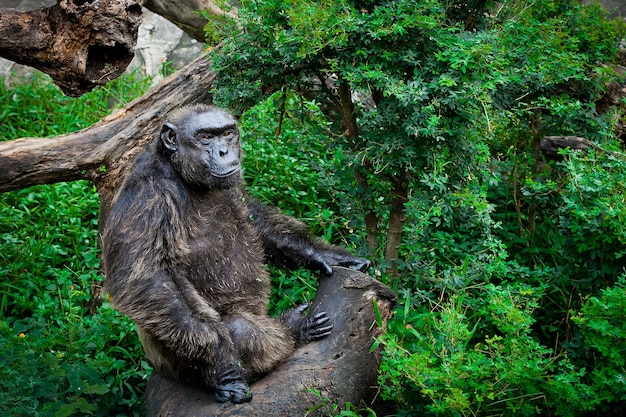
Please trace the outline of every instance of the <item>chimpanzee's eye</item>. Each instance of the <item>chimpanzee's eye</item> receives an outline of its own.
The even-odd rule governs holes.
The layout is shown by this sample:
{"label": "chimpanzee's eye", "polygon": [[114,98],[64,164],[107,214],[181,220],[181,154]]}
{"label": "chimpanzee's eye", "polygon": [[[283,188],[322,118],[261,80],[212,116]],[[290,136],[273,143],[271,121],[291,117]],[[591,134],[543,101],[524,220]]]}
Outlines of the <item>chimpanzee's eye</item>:
{"label": "chimpanzee's eye", "polygon": [[200,141],[204,144],[208,144],[210,142],[214,139],[214,136],[212,134],[208,133],[203,133],[199,135],[199,137]]}

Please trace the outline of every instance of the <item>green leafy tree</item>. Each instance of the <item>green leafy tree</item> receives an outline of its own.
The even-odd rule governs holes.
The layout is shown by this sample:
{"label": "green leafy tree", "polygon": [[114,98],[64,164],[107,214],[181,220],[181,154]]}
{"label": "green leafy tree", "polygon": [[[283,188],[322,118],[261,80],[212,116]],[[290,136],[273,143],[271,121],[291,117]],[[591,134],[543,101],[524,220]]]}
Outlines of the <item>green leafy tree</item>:
{"label": "green leafy tree", "polygon": [[[322,1],[270,0],[241,2],[237,21],[224,21],[213,37],[221,42],[210,55],[220,75],[215,98],[239,112],[272,95],[293,95],[316,102],[326,118],[329,158],[335,160],[333,195],[340,196],[345,216],[357,230],[365,230],[364,241],[377,260],[377,268],[393,285],[403,301],[378,344],[385,346],[380,378],[383,396],[399,403],[398,415],[621,415],[626,405],[623,357],[625,334],[618,318],[626,299],[624,285],[623,180],[626,160],[612,130],[621,109],[600,115],[596,103],[616,75],[611,68],[626,30],[622,21],[608,21],[602,7],[564,0],[516,1]],[[544,135],[583,135],[604,150],[580,155],[565,152],[563,162],[546,164],[537,150]]]}
{"label": "green leafy tree", "polygon": [[217,97],[233,107],[242,109],[265,98],[270,92],[290,90],[314,98],[325,112],[336,136],[335,147],[352,155],[343,167],[358,186],[346,183],[345,193],[354,193],[352,200],[360,204],[358,211],[364,214],[368,246],[374,253],[382,253],[391,264],[393,274],[397,274],[397,262],[409,191],[416,185],[419,175],[429,163],[433,153],[442,150],[457,156],[459,176],[468,164],[467,152],[472,146],[468,126],[479,105],[476,95],[482,91],[465,91],[458,77],[468,69],[459,63],[458,71],[452,70],[440,55],[444,44],[474,29],[475,23],[466,28],[461,22],[467,21],[478,22],[486,4],[480,3],[466,11],[452,4],[430,1],[363,2],[359,4],[346,1],[303,2],[299,1],[272,2],[244,2],[239,10],[240,19],[232,26],[220,48],[211,57],[220,73]]}
{"label": "green leafy tree", "polygon": [[393,275],[397,273],[397,262],[409,194],[420,189],[437,187],[422,176],[431,169],[436,155],[447,154],[446,172],[456,181],[481,171],[481,143],[492,135],[493,123],[488,114],[494,110],[501,114],[513,110],[519,120],[520,104],[531,114],[526,103],[566,82],[588,80],[591,63],[616,53],[616,29],[605,25],[598,29],[589,24],[581,24],[587,16],[565,12],[576,7],[574,2],[547,2],[539,4],[514,2],[496,6],[486,1],[459,2],[434,0],[422,1],[256,1],[242,2],[237,22],[223,25],[223,43],[211,56],[220,74],[216,97],[231,108],[242,110],[275,92],[288,90],[316,100],[327,115],[335,139],[333,146],[351,155],[344,168],[357,186],[350,185],[344,191],[352,194],[364,216],[369,249],[391,262]]}

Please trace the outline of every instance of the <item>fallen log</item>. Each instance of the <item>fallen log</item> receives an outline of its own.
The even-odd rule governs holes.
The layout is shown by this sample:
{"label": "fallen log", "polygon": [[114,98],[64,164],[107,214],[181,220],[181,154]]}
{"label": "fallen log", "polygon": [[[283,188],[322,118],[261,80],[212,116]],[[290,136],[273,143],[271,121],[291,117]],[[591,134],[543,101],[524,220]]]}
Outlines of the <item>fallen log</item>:
{"label": "fallen log", "polygon": [[356,406],[363,403],[370,404],[376,394],[377,372],[381,357],[378,352],[370,352],[374,339],[381,331],[376,322],[374,303],[378,306],[383,323],[391,316],[396,297],[392,290],[365,274],[345,268],[335,268],[332,276],[322,277],[312,307],[312,311],[326,311],[334,325],[332,334],[324,339],[299,348],[290,358],[269,374],[252,384],[253,400],[246,404],[216,403],[212,392],[203,387],[191,386],[166,379],[156,373],[151,374],[146,391],[147,417],[236,416],[320,416],[329,414],[334,404],[342,407],[349,402]]}
{"label": "fallen log", "polygon": [[0,56],[21,64],[36,68],[50,75],[54,82],[69,96],[77,97],[118,77],[130,63],[134,55],[138,29],[142,19],[141,2],[136,0],[107,0],[95,1],[57,0],[57,4],[51,7],[25,12],[8,9],[0,9]]}

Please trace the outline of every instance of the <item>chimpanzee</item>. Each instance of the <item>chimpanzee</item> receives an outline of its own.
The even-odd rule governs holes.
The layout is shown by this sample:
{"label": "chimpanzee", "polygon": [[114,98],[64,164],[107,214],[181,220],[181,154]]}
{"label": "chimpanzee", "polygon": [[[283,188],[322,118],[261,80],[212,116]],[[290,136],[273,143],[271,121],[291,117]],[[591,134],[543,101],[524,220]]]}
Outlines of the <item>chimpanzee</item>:
{"label": "chimpanzee", "polygon": [[103,257],[106,277],[105,286],[113,306],[131,318],[135,323],[147,357],[157,372],[174,379],[185,380],[194,376],[214,390],[217,401],[239,403],[250,401],[252,397],[248,384],[251,377],[266,373],[290,355],[295,346],[326,337],[333,327],[325,311],[305,316],[306,304],[290,310],[277,319],[269,317],[267,312],[270,284],[264,261],[290,267],[301,266],[332,275],[332,266],[338,265],[364,271],[371,265],[369,260],[353,256],[346,250],[310,236],[302,223],[260,203],[246,194],[243,188],[239,132],[235,118],[226,111],[211,106],[197,105],[182,108],[169,115],[154,143],[139,156],[116,196],[103,232]]}

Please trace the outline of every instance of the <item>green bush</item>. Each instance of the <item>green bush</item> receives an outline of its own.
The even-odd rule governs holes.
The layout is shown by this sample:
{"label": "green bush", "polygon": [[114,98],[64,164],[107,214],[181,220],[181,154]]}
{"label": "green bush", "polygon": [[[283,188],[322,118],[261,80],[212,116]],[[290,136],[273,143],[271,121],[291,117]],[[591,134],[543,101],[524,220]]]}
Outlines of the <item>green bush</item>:
{"label": "green bush", "polygon": [[[527,176],[517,189],[507,182],[494,180],[481,186],[469,183],[464,190],[444,188],[434,196],[427,194],[415,198],[407,205],[411,220],[405,249],[413,255],[404,267],[405,274],[397,285],[402,303],[379,342],[384,346],[380,378],[384,397],[401,403],[401,415],[542,415],[546,413],[562,416],[599,415],[620,416],[626,407],[624,355],[626,336],[622,319],[626,302],[624,250],[624,190],[626,155],[612,151],[591,151],[584,153],[564,153],[564,162],[550,163],[550,170]],[[430,184],[447,184],[446,174],[429,176]],[[494,167],[510,168],[510,159],[492,163]],[[618,142],[605,143],[606,148],[621,146]]]}
{"label": "green bush", "polygon": [[[108,415],[131,416],[143,415],[143,393],[149,369],[142,352],[132,322],[105,304],[94,314],[89,313],[92,288],[101,282],[99,252],[97,248],[99,200],[95,188],[87,182],[78,182],[39,186],[0,195],[0,411],[1,415],[32,416]],[[0,127],[0,137],[7,140],[23,136],[44,136],[60,134],[86,127],[111,112],[108,103],[129,101],[146,89],[146,82],[137,82],[134,77],[127,76],[78,99],[67,98],[43,76],[37,76],[32,83],[11,85],[8,89],[0,81],[0,105],[3,123]]]}
{"label": "green bush", "polygon": [[132,322],[105,304],[93,315],[88,313],[92,286],[101,281],[97,245],[97,225],[98,199],[94,187],[84,181],[50,186],[40,186],[0,196],[0,274],[2,278],[0,285],[0,386],[0,409],[4,415],[44,415],[67,416],[78,413],[105,415],[141,415],[142,397],[148,370]]}

